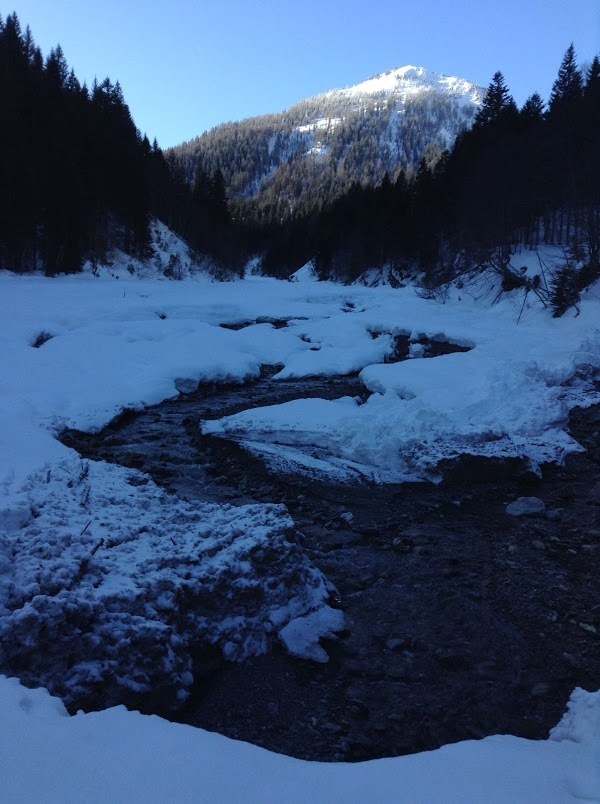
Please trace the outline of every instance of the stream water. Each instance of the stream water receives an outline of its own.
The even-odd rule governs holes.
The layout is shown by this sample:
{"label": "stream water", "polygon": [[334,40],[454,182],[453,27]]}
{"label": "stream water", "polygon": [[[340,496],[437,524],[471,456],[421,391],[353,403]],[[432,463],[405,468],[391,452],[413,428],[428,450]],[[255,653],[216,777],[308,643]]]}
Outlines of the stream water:
{"label": "stream water", "polygon": [[[96,436],[67,431],[62,438],[84,456],[142,469],[167,490],[186,499],[233,503],[280,502],[287,505],[311,559],[335,584],[348,627],[339,640],[327,643],[330,661],[326,666],[292,658],[278,646],[269,654],[238,665],[203,655],[194,695],[183,710],[170,717],[305,759],[356,760],[415,752],[463,739],[505,732],[542,739],[559,719],[574,685],[600,686],[599,637],[578,627],[587,601],[599,592],[598,551],[582,549],[590,541],[598,508],[588,505],[589,465],[584,462],[560,472],[549,472],[544,482],[526,475],[512,476],[513,466],[484,466],[501,472],[481,473],[484,464],[463,466],[440,485],[335,485],[300,477],[276,476],[234,443],[200,434],[198,422],[256,406],[313,396],[324,398],[365,395],[357,377],[272,381],[268,369],[259,381],[241,386],[206,386],[140,413],[124,415]],[[562,494],[560,520],[519,521],[505,515],[506,502],[521,494],[544,496],[550,506]],[[585,421],[581,432],[599,425]],[[567,487],[575,490],[568,502],[564,494]]]}

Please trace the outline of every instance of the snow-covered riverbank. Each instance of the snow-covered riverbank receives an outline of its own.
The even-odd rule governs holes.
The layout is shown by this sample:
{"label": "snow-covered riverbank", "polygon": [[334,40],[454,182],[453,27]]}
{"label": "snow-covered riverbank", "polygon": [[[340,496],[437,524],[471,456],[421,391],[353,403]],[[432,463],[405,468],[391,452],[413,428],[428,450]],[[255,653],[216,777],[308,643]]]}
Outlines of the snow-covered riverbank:
{"label": "snow-covered riverbank", "polygon": [[[78,277],[52,279],[0,275],[0,570],[0,669],[25,661],[27,682],[45,684],[72,699],[106,683],[136,692],[168,679],[171,694],[184,696],[191,682],[187,641],[196,638],[216,644],[233,659],[266,649],[279,632],[293,653],[288,622],[311,623],[305,654],[316,656],[317,639],[340,619],[327,608],[327,582],[295,545],[285,509],[263,504],[244,508],[206,504],[198,509],[165,494],[140,473],[105,464],[86,464],[53,437],[64,428],[98,431],[123,410],[154,404],[202,381],[241,381],[259,375],[261,365],[281,364],[281,377],[358,372],[372,395],[364,405],[357,399],[299,401],[215,421],[205,429],[236,439],[284,469],[302,467],[339,479],[357,473],[379,480],[433,478],[438,460],[463,453],[523,457],[534,466],[579,448],[565,429],[568,406],[598,400],[589,382],[600,361],[597,294],[591,290],[577,315],[555,320],[538,307],[527,308],[519,319],[522,297],[515,295],[494,306],[454,289],[445,303],[421,298],[413,288],[391,290],[257,279],[228,284]],[[550,800],[531,766],[546,751],[549,789],[563,796],[580,788],[558,785],[555,772],[573,760],[571,742],[531,744],[508,737],[506,756],[522,756],[521,789],[536,783],[540,800]],[[409,789],[431,761],[453,790],[459,782],[444,766],[445,751],[397,761],[401,780],[393,790]],[[156,721],[114,712],[58,722],[124,724],[124,732],[153,729]],[[470,351],[431,359],[421,358],[417,342],[425,336],[472,347]],[[400,333],[413,339],[412,361],[382,365]],[[14,729],[37,729],[25,711],[43,694],[23,693],[26,704],[15,709]],[[216,602],[220,613],[190,615],[184,600]],[[484,776],[472,777],[468,754],[456,753],[457,765],[481,792]],[[174,741],[166,753],[178,752],[179,731],[165,723],[160,740]],[[206,796],[215,801],[235,794],[217,774],[210,778],[224,793]],[[384,777],[372,797],[392,797]],[[280,759],[261,754],[272,775]],[[202,736],[197,739],[215,749],[222,738]],[[263,595],[260,606],[249,605],[253,588]],[[159,661],[146,663],[147,654],[159,650]],[[514,788],[497,787],[505,801]],[[13,685],[5,707],[15,706]],[[582,778],[589,784],[593,775],[587,766]],[[248,325],[234,331],[220,324]],[[432,787],[422,800],[437,798]],[[284,759],[290,769],[306,767]],[[159,665],[161,681],[152,676]]]}
{"label": "snow-covered riverbank", "polygon": [[[122,410],[154,404],[199,381],[241,381],[258,375],[261,364],[281,364],[280,377],[342,374],[363,369],[362,379],[373,395],[363,407],[355,399],[319,404],[312,402],[243,415],[210,428],[264,446],[293,446],[308,454],[315,446],[332,459],[330,471],[341,461],[360,465],[368,473],[398,480],[432,475],[437,461],[464,451],[488,455],[521,454],[535,462],[560,458],[566,450],[578,448],[563,430],[566,406],[583,397],[581,377],[599,364],[598,292],[590,291],[578,315],[556,320],[538,306],[526,310],[517,326],[522,298],[516,293],[492,307],[488,297],[478,302],[465,291],[453,290],[446,303],[420,298],[416,289],[346,287],[325,283],[292,283],[261,279],[233,283],[181,282],[95,278],[85,275],[68,278],[17,277],[0,274],[0,342],[2,346],[2,412],[0,481],[6,490],[49,461],[65,456],[65,449],[49,436],[66,427],[97,431]],[[415,343],[423,336],[471,346],[471,351],[430,360],[420,358],[416,347],[411,361],[379,366],[393,350],[393,334],[410,335]],[[234,332],[219,324],[250,324]],[[286,327],[253,321],[288,320]],[[37,350],[31,345],[48,338]]]}

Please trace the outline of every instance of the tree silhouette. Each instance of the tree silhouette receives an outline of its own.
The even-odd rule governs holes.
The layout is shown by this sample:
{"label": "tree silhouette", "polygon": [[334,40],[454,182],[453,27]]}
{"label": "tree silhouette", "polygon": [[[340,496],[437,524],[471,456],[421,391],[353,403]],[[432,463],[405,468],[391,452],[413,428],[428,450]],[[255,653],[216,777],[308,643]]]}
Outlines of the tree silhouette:
{"label": "tree silhouette", "polygon": [[581,72],[577,66],[575,50],[572,42],[567,49],[564,56],[559,69],[558,75],[553,85],[549,102],[549,114],[565,113],[568,112],[571,106],[581,99],[583,91],[583,81]]}
{"label": "tree silhouette", "polygon": [[516,105],[506,85],[502,72],[498,71],[494,74],[491,82],[488,87],[481,106],[475,117],[474,126],[478,128],[495,124],[501,120],[511,112],[516,111]]}

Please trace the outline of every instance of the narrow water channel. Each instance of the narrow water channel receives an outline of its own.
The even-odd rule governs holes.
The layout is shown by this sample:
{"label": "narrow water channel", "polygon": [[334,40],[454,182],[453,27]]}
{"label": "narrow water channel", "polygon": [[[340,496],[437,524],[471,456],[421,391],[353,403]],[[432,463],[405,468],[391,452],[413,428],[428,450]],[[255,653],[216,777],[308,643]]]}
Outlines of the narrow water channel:
{"label": "narrow water channel", "polygon": [[[272,476],[262,464],[230,441],[200,435],[198,422],[258,406],[314,396],[324,398],[365,395],[357,377],[272,381],[268,369],[259,381],[240,386],[207,386],[139,413],[125,415],[96,436],[68,431],[63,440],[86,457],[141,469],[170,492],[186,499],[233,503],[275,502],[287,504],[310,558],[338,588],[338,604],[347,616],[347,633],[326,645],[331,661],[324,666],[289,657],[278,645],[267,655],[234,665],[218,657],[198,669],[195,695],[173,718],[305,759],[357,760],[416,752],[455,741],[504,732],[542,739],[559,719],[574,685],[600,686],[600,642],[578,627],[575,609],[599,591],[598,551],[587,551],[586,564],[578,563],[597,511],[582,504],[589,480],[585,461],[540,482],[527,477],[476,482],[473,472],[455,473],[445,485],[333,485],[299,477]],[[524,522],[505,516],[506,502],[521,494],[535,493],[551,502],[568,485],[576,490],[561,521]],[[569,511],[578,518],[578,527],[564,525]],[[545,545],[543,550],[531,546],[534,539]],[[598,424],[582,423],[586,431]]]}

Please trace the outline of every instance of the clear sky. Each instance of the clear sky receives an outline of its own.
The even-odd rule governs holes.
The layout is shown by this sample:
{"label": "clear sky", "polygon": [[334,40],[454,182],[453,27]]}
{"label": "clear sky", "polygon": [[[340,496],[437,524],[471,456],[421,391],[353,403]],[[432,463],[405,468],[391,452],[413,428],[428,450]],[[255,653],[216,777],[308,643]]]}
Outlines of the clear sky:
{"label": "clear sky", "polygon": [[283,109],[300,100],[333,88],[352,85],[378,73],[411,63],[487,86],[495,70],[501,69],[518,104],[536,89],[546,100],[566,47],[573,41],[580,60],[589,62],[600,50],[600,0],[338,0],[170,0],[12,0],[0,1],[1,16],[16,10],[24,28],[28,23],[44,54],[59,42],[80,80],[93,81],[94,76],[120,81],[137,127],[165,148],[191,138],[219,123]]}

